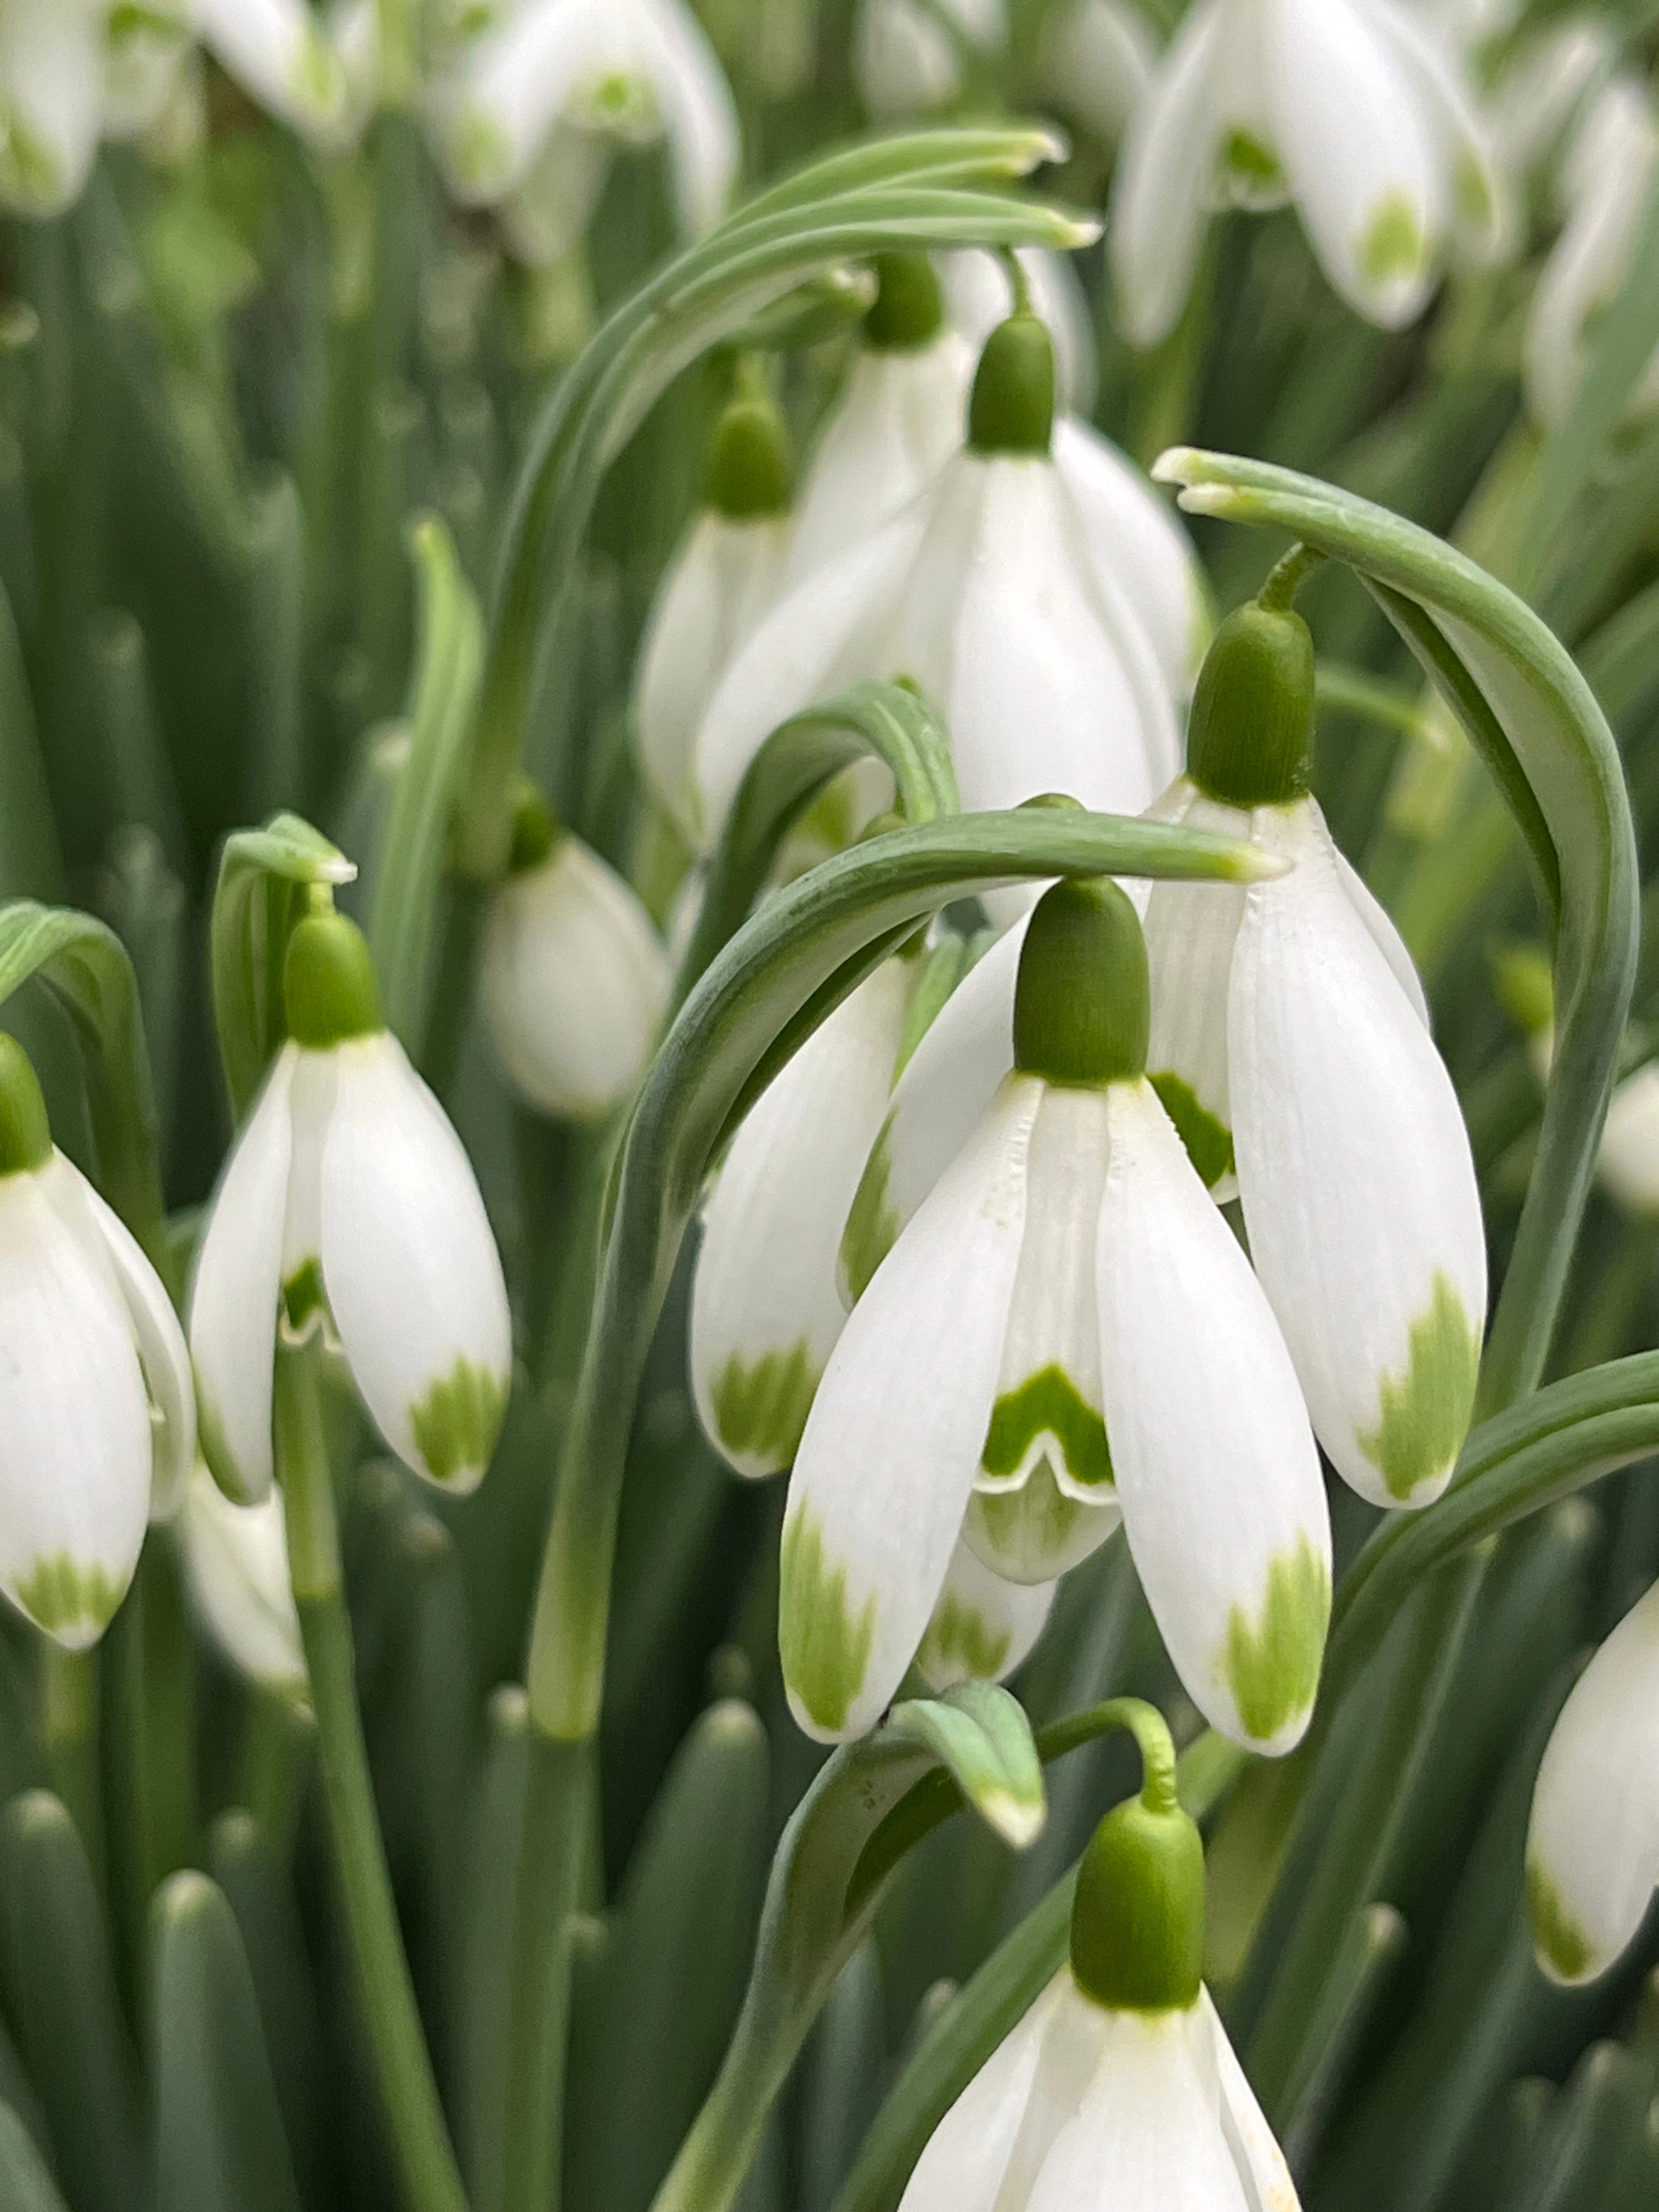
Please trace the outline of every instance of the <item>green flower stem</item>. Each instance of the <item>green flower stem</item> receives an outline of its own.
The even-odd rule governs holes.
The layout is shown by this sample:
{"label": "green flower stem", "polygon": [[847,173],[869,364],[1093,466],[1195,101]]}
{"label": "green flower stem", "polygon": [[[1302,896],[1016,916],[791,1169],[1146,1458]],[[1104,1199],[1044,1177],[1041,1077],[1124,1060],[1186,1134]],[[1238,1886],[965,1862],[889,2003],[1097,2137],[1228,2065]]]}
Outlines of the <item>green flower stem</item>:
{"label": "green flower stem", "polygon": [[52,1786],[69,1813],[100,1888],[106,1861],[106,1842],[99,1756],[100,1655],[97,1648],[70,1652],[50,1638],[43,1638],[40,1651],[40,1729]]}
{"label": "green flower stem", "polygon": [[[1065,809],[945,819],[877,837],[823,865],[768,902],[712,964],[679,1012],[640,1095],[623,1146],[586,1352],[562,1448],[554,1511],[541,1570],[526,1668],[531,1737],[575,1752],[592,1745],[599,1721],[617,1511],[629,1434],[648,1349],[684,1231],[720,1140],[792,1050],[888,951],[940,905],[994,884],[1078,872],[1250,879],[1268,865],[1251,848],[1224,839]],[[502,2212],[545,2212],[550,2198],[527,2193],[544,2179],[555,2191],[558,2070],[547,2056],[563,2046],[569,1979],[556,1924],[550,1939],[540,1920],[573,1896],[581,1829],[550,1786],[526,1803],[520,1863],[544,1887],[520,1895],[532,1917],[515,1944],[507,2111],[529,2148]]]}
{"label": "green flower stem", "polygon": [[361,1995],[392,2136],[411,2212],[466,2212],[466,2203],[433,2074],[397,1917],[357,1706],[352,1637],[343,1594],[332,1481],[328,1462],[318,1370],[321,1350],[314,1339],[299,1346],[280,1346],[276,1355],[275,1439],[286,1518],[291,1577],[307,1657],[337,1873],[361,1982]]}

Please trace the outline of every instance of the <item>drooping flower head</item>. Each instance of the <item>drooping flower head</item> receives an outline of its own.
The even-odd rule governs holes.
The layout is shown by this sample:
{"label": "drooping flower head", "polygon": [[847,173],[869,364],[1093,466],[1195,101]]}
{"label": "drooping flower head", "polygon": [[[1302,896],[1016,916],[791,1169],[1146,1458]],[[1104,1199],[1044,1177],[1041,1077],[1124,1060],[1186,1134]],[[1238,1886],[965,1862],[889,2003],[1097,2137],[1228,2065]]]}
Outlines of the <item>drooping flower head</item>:
{"label": "drooping flower head", "polygon": [[71,1650],[92,1644],[106,1626],[130,1585],[152,1508],[166,1510],[176,1498],[195,1453],[195,1408],[188,1356],[166,1291],[134,1238],[74,1165],[53,1146],[41,1090],[27,1054],[11,1036],[0,1034],[0,1589],[40,1628]]}
{"label": "drooping flower head", "polygon": [[944,106],[962,93],[968,74],[1006,47],[1007,25],[1004,0],[944,0],[935,8],[921,0],[861,0],[854,30],[854,64],[860,90],[871,113],[881,118],[912,114]]}
{"label": "drooping flower head", "polygon": [[455,1491],[473,1487],[487,1467],[505,1411],[511,1372],[511,1322],[499,1257],[469,1161],[447,1116],[384,1024],[369,949],[355,925],[324,906],[301,921],[288,942],[283,988],[289,1034],[223,1170],[198,1259],[188,1316],[205,1455],[228,1494],[255,1503],[271,1488],[274,1364],[279,1326],[291,1341],[319,1326],[342,1352],[361,1398],[388,1446],[416,1473]]}
{"label": "drooping flower head", "polygon": [[197,1610],[227,1656],[249,1679],[292,1698],[304,1699],[308,1694],[307,1674],[297,1609],[291,1586],[283,1500],[274,1492],[255,1505],[238,1505],[227,1498],[201,1462],[191,1469],[179,1518],[187,1577]]}

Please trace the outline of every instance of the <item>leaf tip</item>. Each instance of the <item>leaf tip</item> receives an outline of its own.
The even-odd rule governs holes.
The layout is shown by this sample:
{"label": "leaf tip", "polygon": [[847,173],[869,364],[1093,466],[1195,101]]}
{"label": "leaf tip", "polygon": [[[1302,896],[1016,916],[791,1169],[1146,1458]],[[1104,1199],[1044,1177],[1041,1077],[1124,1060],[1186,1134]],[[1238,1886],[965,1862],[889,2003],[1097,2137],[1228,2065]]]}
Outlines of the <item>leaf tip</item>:
{"label": "leaf tip", "polygon": [[1014,1850],[1025,1850],[1036,1841],[1046,1824],[1047,1810],[1046,1799],[1041,1790],[1035,1799],[1016,1794],[1006,1787],[995,1785],[975,1793],[975,1808],[988,1825]]}

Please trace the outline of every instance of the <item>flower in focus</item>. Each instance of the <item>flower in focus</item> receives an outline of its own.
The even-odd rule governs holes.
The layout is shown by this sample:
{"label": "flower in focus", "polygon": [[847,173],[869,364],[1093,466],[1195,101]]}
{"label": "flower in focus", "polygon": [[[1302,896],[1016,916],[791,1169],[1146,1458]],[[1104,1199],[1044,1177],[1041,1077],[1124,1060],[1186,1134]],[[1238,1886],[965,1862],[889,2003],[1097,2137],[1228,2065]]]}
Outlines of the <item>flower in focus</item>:
{"label": "flower in focus", "polygon": [[1251,606],[1224,623],[1201,677],[1189,727],[1189,769],[1156,810],[1163,819],[1244,837],[1289,865],[1282,876],[1244,888],[1154,884],[1145,916],[1152,977],[1152,1079],[1212,1190],[1240,1195],[1253,1262],[1285,1336],[1320,1442],[1347,1482],[1376,1504],[1423,1505],[1448,1482],[1471,1417],[1486,1312],[1487,1261],[1476,1173],[1455,1091],[1431,1036],[1421,988],[1399,933],[1335,847],[1307,784],[1314,729],[1313,647],[1297,616]]}
{"label": "flower in focus", "polygon": [[520,0],[469,35],[464,25],[429,103],[439,151],[455,197],[470,205],[501,204],[514,249],[536,264],[557,259],[580,239],[601,190],[611,144],[666,143],[679,219],[686,234],[699,234],[719,220],[737,171],[740,148],[732,95],[708,37],[684,0]]}
{"label": "flower in focus", "polygon": [[[1116,569],[1134,556],[1121,542],[1108,552],[1055,458],[1053,344],[1038,319],[1021,313],[1002,324],[988,342],[973,385],[967,445],[897,520],[811,574],[781,597],[727,670],[706,713],[696,742],[696,774],[704,838],[717,836],[749,763],[772,729],[792,714],[859,678],[910,678],[941,712],[951,735],[958,789],[969,811],[1009,806],[1060,789],[1103,811],[1138,811],[1175,771],[1180,746],[1170,684],[1139,607],[1147,579],[1127,588]],[[1180,614],[1170,624],[1190,639],[1194,599],[1183,574]]]}
{"label": "flower in focus", "polygon": [[902,116],[944,106],[957,97],[972,67],[1000,54],[1006,46],[1007,25],[1004,0],[941,0],[936,8],[911,0],[861,0],[854,31],[854,70],[860,91],[870,112],[879,118]]}
{"label": "flower in focus", "polygon": [[480,1002],[490,1040],[513,1085],[530,1104],[550,1116],[576,1121],[601,1120],[632,1091],[650,1060],[672,988],[667,955],[644,906],[629,886],[599,855],[557,823],[539,793],[522,800],[516,817],[509,875],[494,893],[485,926],[480,975]]}
{"label": "flower in focus", "polygon": [[0,1033],[0,1587],[35,1626],[70,1650],[95,1642],[121,1602],[132,1577],[152,1508],[165,1512],[176,1497],[195,1454],[195,1408],[187,1352],[166,1291],[134,1238],[79,1171],[52,1144],[40,1088],[27,1054],[11,1037]]}
{"label": "flower in focus", "polygon": [[1534,1785],[1527,1845],[1528,1897],[1534,1943],[1540,1964],[1553,1979],[1568,1984],[1587,1983],[1606,1972],[1638,1934],[1659,1876],[1659,1585],[1654,1586],[1628,1613],[1598,1650],[1571,1692],[1550,1736]]}
{"label": "flower in focus", "polygon": [[257,1503],[271,1487],[274,1362],[279,1324],[289,1341],[320,1324],[339,1348],[368,1411],[391,1449],[415,1472],[453,1491],[473,1487],[487,1466],[504,1413],[510,1382],[511,1322],[499,1257],[469,1161],[447,1118],[383,1024],[368,945],[352,923],[328,910],[311,913],[291,933],[283,986],[289,1034],[221,1176],[198,1258],[188,1316],[204,1455],[228,1495]]}
{"label": "flower in focus", "polygon": [[1173,1751],[1156,1714],[1142,1709],[1146,1775],[1141,1795],[1115,1808],[1101,1824],[1079,1869],[1067,1962],[973,2078],[935,2130],[908,2182],[899,2212],[1094,2212],[1108,2204],[1121,2212],[1297,2212],[1290,2172],[1200,1979],[1205,1882],[1202,1841],[1175,1796]]}
{"label": "flower in focus", "polygon": [[943,1588],[915,1656],[915,1668],[935,1695],[969,1680],[1001,1681],[1012,1674],[1034,1649],[1048,1621],[1055,1593],[1054,1583],[1028,1584],[1012,1582],[987,1567],[966,1541],[959,1540],[952,1555]]}
{"label": "flower in focus", "polygon": [[[1566,222],[1539,276],[1525,338],[1525,386],[1531,410],[1547,428],[1559,426],[1571,412],[1587,368],[1591,330],[1596,317],[1613,301],[1628,278],[1659,167],[1659,126],[1650,91],[1635,79],[1620,76],[1607,85],[1589,107],[1564,157],[1563,184]],[[1659,409],[1659,351],[1656,353],[1629,397],[1626,411],[1637,416]]]}
{"label": "flower in focus", "polygon": [[690,844],[696,842],[691,759],[697,727],[723,671],[779,593],[792,545],[788,458],[781,421],[769,398],[758,394],[738,398],[723,411],[712,441],[703,507],[661,580],[641,646],[635,708],[635,724],[641,761],[655,796]]}
{"label": "flower in focus", "polygon": [[1013,1072],[876,1271],[830,1354],[796,1455],[784,1528],[779,1646],[795,1717],[821,1740],[860,1735],[889,1704],[937,1607],[959,1535],[992,1571],[1020,1584],[1050,1583],[1123,1524],[1147,1599],[1188,1692],[1219,1730],[1259,1750],[1283,1753],[1303,1732],[1316,1686],[1329,1603],[1330,1537],[1317,1456],[1288,1354],[1248,1261],[1198,1179],[1144,1073],[1149,1013],[1146,951],[1131,902],[1115,884],[1058,885],[1037,906],[1021,946],[1013,1014]]}
{"label": "flower in focus", "polygon": [[299,1620],[290,1583],[283,1499],[274,1492],[254,1505],[237,1505],[225,1497],[205,1467],[198,1462],[190,1474],[179,1520],[184,1558],[191,1595],[204,1622],[228,1658],[247,1678],[289,1697],[305,1698],[308,1684]]}
{"label": "flower in focus", "polygon": [[1496,253],[1504,234],[1501,186],[1458,59],[1437,26],[1395,0],[1202,0],[1186,15],[1125,137],[1109,234],[1110,261],[1129,337],[1143,348],[1158,343],[1176,324],[1191,287],[1210,211],[1229,204],[1263,209],[1291,200],[1330,283],[1359,314],[1386,327],[1403,327],[1423,311],[1449,241],[1480,258]]}

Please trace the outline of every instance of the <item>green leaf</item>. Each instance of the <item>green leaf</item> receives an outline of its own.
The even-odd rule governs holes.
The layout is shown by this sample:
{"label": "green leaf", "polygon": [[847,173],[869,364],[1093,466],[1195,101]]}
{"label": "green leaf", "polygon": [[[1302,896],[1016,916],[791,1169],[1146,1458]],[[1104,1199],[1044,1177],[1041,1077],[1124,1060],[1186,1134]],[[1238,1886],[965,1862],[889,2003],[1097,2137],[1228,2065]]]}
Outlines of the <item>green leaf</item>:
{"label": "green leaf", "polygon": [[1161,478],[1181,483],[1188,510],[1285,531],[1358,572],[1463,723],[1534,858],[1555,934],[1556,1042],[1534,1167],[1483,1364],[1481,1406],[1493,1412],[1535,1386],[1549,1349],[1586,1197],[1632,996],[1639,939],[1638,882],[1633,830],[1618,750],[1595,696],[1562,646],[1522,599],[1453,548],[1386,511],[1315,480],[1261,463],[1177,448],[1158,464]]}
{"label": "green leaf", "polygon": [[150,1961],[151,2057],[154,2081],[155,2176],[159,2200],[172,2212],[219,2212],[230,2204],[242,2212],[298,2212],[299,2199],[249,1969],[234,1917],[222,1892],[203,1875],[187,1870],[173,1875],[157,1893],[152,1908]]}
{"label": "green leaf", "polygon": [[63,863],[25,665],[9,599],[0,586],[0,895],[57,898],[63,890]]}
{"label": "green leaf", "polygon": [[263,829],[236,832],[227,840],[221,860],[211,916],[210,954],[213,1005],[222,1059],[234,1118],[240,1123],[286,1035],[282,989],[283,962],[289,933],[305,908],[307,893],[313,885],[337,887],[353,878],[356,866],[311,825],[292,814],[276,814]]}
{"label": "green leaf", "polygon": [[743,779],[710,866],[697,921],[680,970],[676,1002],[680,1004],[744,921],[764,886],[787,830],[835,777],[862,757],[877,757],[894,774],[898,812],[911,824],[940,818],[960,811],[947,731],[921,696],[903,684],[863,683],[786,722],[767,738]]}
{"label": "green leaf", "polygon": [[68,2212],[64,2201],[27,2128],[9,2105],[0,2105],[0,2201],[9,2212]]}
{"label": "green leaf", "polygon": [[464,775],[483,657],[483,623],[475,595],[460,568],[449,533],[440,519],[425,515],[413,525],[409,537],[419,581],[418,648],[410,708],[409,753],[398,774],[390,819],[376,868],[374,907],[368,932],[387,1023],[413,1056],[417,1056],[427,1008],[439,891],[450,823]]}
{"label": "green leaf", "polygon": [[993,1683],[969,1680],[938,1699],[912,1701],[895,1706],[886,1724],[894,1733],[933,1751],[986,1825],[1013,1850],[1024,1850],[1035,1841],[1046,1820],[1047,1804],[1041,1763],[1024,1710],[1012,1695]]}
{"label": "green leaf", "polygon": [[47,1792],[34,1790],[15,1800],[0,1819],[0,1961],[9,2015],[17,2025],[26,2063],[40,2096],[64,2186],[71,2203],[106,2212],[144,2212],[144,2163],[134,2059],[121,2014],[97,1894],[83,1849],[64,1805]]}
{"label": "green leaf", "polygon": [[19,901],[0,908],[0,1006],[29,979],[36,977],[69,1018],[80,1048],[100,1188],[169,1286],[177,1291],[177,1276],[166,1237],[154,1096],[136,977],[131,960],[120,942],[103,923],[78,911]]}

